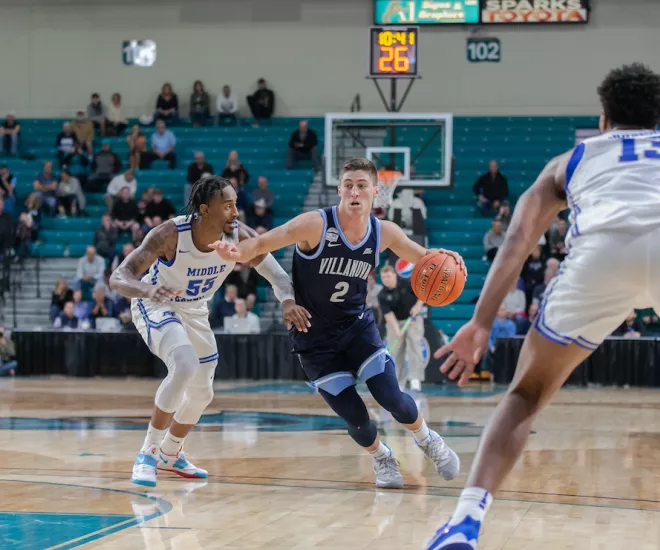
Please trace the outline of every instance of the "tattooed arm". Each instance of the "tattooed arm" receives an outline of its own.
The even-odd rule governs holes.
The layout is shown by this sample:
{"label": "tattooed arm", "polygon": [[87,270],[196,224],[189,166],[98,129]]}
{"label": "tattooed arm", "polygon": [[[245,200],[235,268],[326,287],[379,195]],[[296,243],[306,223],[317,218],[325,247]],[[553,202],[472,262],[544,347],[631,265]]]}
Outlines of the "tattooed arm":
{"label": "tattooed arm", "polygon": [[153,229],[148,233],[143,242],[138,248],[129,254],[113,273],[110,279],[110,287],[126,298],[147,298],[161,302],[168,302],[174,295],[174,291],[166,287],[144,283],[140,281],[140,275],[147,271],[159,256],[169,260],[175,256],[178,239],[178,231],[175,223],[170,220]]}

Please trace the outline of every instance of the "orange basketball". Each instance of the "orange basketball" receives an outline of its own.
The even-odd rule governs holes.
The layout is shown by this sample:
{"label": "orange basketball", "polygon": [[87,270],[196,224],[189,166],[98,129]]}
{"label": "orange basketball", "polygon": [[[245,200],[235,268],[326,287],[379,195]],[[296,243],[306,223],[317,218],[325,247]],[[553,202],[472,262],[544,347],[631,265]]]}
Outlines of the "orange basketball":
{"label": "orange basketball", "polygon": [[437,252],[425,256],[416,264],[411,277],[411,282],[414,293],[422,301],[431,306],[444,306],[452,303],[459,297],[463,290],[466,282],[466,276],[453,257],[445,253]]}

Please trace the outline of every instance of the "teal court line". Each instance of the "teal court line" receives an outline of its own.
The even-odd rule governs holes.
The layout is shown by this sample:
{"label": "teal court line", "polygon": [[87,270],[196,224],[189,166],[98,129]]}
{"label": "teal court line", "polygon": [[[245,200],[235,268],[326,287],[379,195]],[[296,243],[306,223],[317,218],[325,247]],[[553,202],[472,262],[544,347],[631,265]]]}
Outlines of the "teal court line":
{"label": "teal court line", "polygon": [[[147,516],[133,516],[133,520],[78,537],[75,541],[58,545],[58,550],[67,550],[75,548],[110,535],[123,530],[146,522],[169,513],[173,508],[172,504],[162,498],[131,491],[93,486],[54,482],[21,480],[17,479],[0,479],[0,483],[20,483],[66,487],[70,487],[110,492],[130,495],[134,497],[144,498],[158,504],[158,510]],[[100,515],[118,517],[124,516],[130,518],[130,514],[87,514],[75,512],[71,514],[59,513],[59,515],[65,515],[96,516]],[[28,512],[22,512],[6,511],[7,514],[23,514],[27,516]],[[34,514],[50,514],[47,512],[37,512]]]}

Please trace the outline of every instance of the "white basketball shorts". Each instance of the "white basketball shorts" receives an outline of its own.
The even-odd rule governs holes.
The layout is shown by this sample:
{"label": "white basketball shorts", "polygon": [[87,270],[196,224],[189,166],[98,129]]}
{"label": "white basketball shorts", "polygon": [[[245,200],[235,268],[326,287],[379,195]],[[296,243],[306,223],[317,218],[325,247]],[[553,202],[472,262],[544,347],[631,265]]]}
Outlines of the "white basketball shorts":
{"label": "white basketball shorts", "polygon": [[560,267],[559,274],[548,284],[534,326],[544,336],[561,345],[576,344],[586,349],[593,350],[621,324],[633,309],[653,307],[660,312],[660,230],[656,229],[643,235],[617,232],[577,236],[570,243],[569,254]]}
{"label": "white basketball shorts", "polygon": [[131,305],[132,316],[134,324],[151,351],[167,364],[167,357],[174,348],[183,345],[192,345],[201,364],[215,362],[218,358],[215,336],[210,326],[206,308],[190,312],[174,307],[170,303],[163,304],[144,299],[133,299]]}

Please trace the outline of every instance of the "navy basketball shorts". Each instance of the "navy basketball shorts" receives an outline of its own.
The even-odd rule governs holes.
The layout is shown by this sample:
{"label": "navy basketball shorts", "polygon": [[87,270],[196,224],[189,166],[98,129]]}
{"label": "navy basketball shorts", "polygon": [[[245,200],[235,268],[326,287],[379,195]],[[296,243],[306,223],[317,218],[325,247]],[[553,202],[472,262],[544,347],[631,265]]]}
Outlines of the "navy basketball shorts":
{"label": "navy basketball shorts", "polygon": [[301,366],[314,388],[323,390],[335,396],[348,387],[356,385],[358,380],[365,381],[385,371],[386,361],[392,361],[382,340],[374,320],[371,318],[362,323],[357,323],[350,329],[337,334],[328,329],[324,330],[318,329],[318,338],[313,333],[301,334],[292,334],[293,353],[297,355]]}

